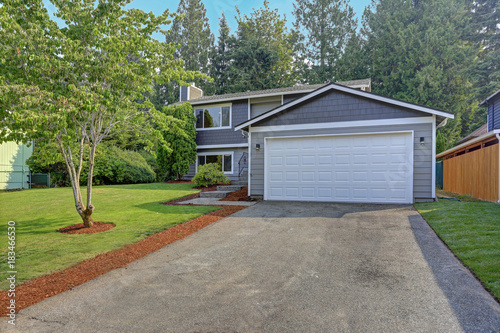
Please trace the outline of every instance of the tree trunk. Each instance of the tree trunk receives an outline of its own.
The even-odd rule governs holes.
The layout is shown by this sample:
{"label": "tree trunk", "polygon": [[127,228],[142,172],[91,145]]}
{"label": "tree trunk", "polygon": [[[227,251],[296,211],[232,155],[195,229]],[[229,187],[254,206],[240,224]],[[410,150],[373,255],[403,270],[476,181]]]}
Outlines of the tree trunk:
{"label": "tree trunk", "polygon": [[89,228],[91,228],[93,225],[93,221],[91,217],[91,216],[93,212],[93,206],[89,209],[84,210],[81,216],[83,221],[84,227]]}

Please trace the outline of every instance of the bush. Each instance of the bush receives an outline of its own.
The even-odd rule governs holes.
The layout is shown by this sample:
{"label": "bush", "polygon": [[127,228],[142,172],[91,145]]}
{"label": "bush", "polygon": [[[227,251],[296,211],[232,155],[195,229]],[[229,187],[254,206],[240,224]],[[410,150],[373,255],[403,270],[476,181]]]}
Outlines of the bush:
{"label": "bush", "polygon": [[199,186],[203,186],[207,187],[209,186],[223,183],[226,184],[231,183],[228,177],[224,175],[223,171],[220,170],[221,165],[214,163],[209,163],[204,165],[199,165],[197,174],[193,177],[192,182]]}
{"label": "bush", "polygon": [[[143,156],[137,152],[128,150],[123,150],[115,146],[109,146],[102,144],[96,153],[93,177],[93,184],[97,185],[106,184],[121,184],[140,183],[155,182],[156,175],[151,167],[146,161]],[[88,169],[85,163],[81,177],[81,183],[86,185]]]}

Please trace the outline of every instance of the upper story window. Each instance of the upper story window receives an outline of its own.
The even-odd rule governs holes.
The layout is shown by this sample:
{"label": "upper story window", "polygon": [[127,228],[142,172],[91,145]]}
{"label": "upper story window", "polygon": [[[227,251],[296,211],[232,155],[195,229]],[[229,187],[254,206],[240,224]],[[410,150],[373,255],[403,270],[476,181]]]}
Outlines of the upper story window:
{"label": "upper story window", "polygon": [[206,129],[231,128],[231,105],[219,105],[217,106],[213,106],[201,108],[195,108],[195,115],[197,119],[196,124],[196,129]]}

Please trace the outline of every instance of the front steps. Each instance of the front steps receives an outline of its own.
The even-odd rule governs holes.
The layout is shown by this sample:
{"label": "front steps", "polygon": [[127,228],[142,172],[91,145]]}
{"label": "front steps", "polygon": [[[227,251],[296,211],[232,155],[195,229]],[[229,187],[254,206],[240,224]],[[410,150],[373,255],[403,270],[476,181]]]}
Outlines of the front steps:
{"label": "front steps", "polygon": [[243,187],[240,185],[234,185],[232,181],[232,185],[225,185],[217,186],[217,190],[215,191],[200,192],[200,198],[216,198],[221,199],[226,197],[228,193],[230,193],[241,189]]}

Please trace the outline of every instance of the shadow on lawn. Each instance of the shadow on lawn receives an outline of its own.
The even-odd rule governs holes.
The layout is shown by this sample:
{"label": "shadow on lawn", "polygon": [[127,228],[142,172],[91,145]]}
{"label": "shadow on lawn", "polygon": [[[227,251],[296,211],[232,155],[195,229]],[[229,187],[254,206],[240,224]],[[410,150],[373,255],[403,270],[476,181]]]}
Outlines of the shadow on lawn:
{"label": "shadow on lawn", "polygon": [[47,218],[39,218],[21,222],[22,223],[16,223],[16,233],[20,234],[24,233],[28,233],[31,235],[40,235],[47,234],[56,233],[59,228],[61,228],[80,223],[83,223],[78,215],[73,219],[50,219],[50,223]]}
{"label": "shadow on lawn", "polygon": [[159,202],[148,202],[150,203],[145,203],[133,206],[138,208],[143,209],[154,212],[165,214],[188,214],[203,213],[207,212],[207,206],[202,206],[180,205],[164,205]]}
{"label": "shadow on lawn", "polygon": [[434,232],[420,215],[411,215],[409,221],[414,235],[423,255],[432,271],[437,282],[443,292],[446,296],[451,307],[465,332],[498,332],[500,325],[500,314],[499,305],[490,294],[486,291],[480,283],[470,272],[453,254]]}

